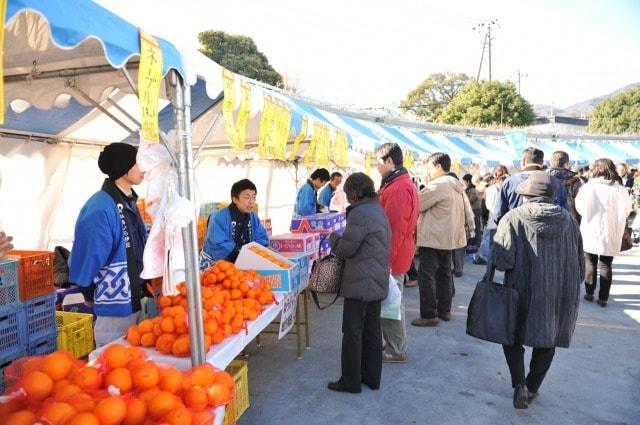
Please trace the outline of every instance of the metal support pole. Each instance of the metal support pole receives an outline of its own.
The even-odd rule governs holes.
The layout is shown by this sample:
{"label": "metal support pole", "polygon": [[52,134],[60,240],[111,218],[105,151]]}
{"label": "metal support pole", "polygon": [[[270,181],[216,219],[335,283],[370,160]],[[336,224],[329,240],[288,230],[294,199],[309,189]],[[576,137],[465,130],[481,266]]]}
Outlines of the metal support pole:
{"label": "metal support pole", "polygon": [[94,106],[97,109],[104,114],[121,127],[131,134],[136,132],[130,128],[120,120],[112,114],[105,108],[97,102],[92,99],[83,91],[79,88],[74,85],[70,85],[71,89],[72,88],[79,94],[88,102]]}
{"label": "metal support pole", "polygon": [[[194,219],[182,232],[185,260],[185,277],[188,307],[189,333],[191,345],[191,358],[193,367],[205,362],[202,304],[196,228],[197,216],[194,208],[193,215]],[[194,202],[193,158],[191,142],[191,96],[190,87],[184,83],[180,75],[175,71],[171,71],[171,83],[175,88],[173,101],[174,117],[177,133],[179,191],[180,195]]]}

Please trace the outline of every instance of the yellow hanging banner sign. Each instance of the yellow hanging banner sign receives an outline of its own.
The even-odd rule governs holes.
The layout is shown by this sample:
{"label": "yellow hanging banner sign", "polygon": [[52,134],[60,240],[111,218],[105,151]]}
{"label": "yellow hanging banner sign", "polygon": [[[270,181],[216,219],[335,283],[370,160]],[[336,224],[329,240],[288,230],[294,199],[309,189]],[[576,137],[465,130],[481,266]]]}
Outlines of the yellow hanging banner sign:
{"label": "yellow hanging banner sign", "polygon": [[331,146],[330,135],[330,131],[329,127],[316,121],[314,123],[314,132],[312,142],[315,140],[314,154],[316,166],[325,167],[330,165],[330,150]]}
{"label": "yellow hanging banner sign", "polygon": [[260,127],[259,138],[259,152],[262,157],[269,158],[274,158],[282,160],[286,160],[286,147],[289,135],[291,122],[291,114],[287,107],[270,96],[265,95]]}
{"label": "yellow hanging banner sign", "polygon": [[306,115],[302,118],[301,128],[295,140],[291,151],[288,156],[288,160],[294,160],[298,153],[300,146],[301,142],[305,139],[307,135],[308,119]]}
{"label": "yellow hanging banner sign", "polygon": [[4,55],[4,27],[6,12],[7,0],[0,0],[0,125],[4,125],[4,117],[5,113],[4,106],[4,65],[3,61]]}
{"label": "yellow hanging banner sign", "polygon": [[404,158],[404,166],[411,174],[413,167],[414,163],[414,159],[413,154],[411,151],[407,151]]}
{"label": "yellow hanging banner sign", "polygon": [[223,103],[222,107],[223,111],[223,121],[227,136],[230,145],[235,148],[237,143],[237,138],[233,115],[233,110],[235,102],[235,93],[234,74],[230,71],[223,69],[222,71],[223,87]]}
{"label": "yellow hanging banner sign", "polygon": [[138,94],[141,110],[141,138],[149,142],[159,143],[159,131],[158,120],[159,106],[160,86],[162,79],[163,59],[160,47],[156,39],[140,29],[140,60],[138,74]]}
{"label": "yellow hanging banner sign", "polygon": [[245,150],[246,134],[246,128],[251,112],[251,89],[249,85],[246,81],[241,81],[241,99],[236,126],[236,134],[237,140],[236,142],[237,150]]}
{"label": "yellow hanging banner sign", "polygon": [[460,160],[457,158],[453,158],[452,165],[452,170],[458,175],[460,175],[463,170],[462,171],[462,166]]}
{"label": "yellow hanging banner sign", "polygon": [[222,75],[223,81],[223,91],[224,95],[223,102],[223,121],[230,146],[234,149],[240,151],[245,150],[246,132],[246,127],[250,116],[251,108],[251,88],[247,82],[242,81],[240,85],[240,103],[237,115],[237,122],[234,121],[233,112],[236,98],[235,85],[235,75],[229,70],[223,69]]}
{"label": "yellow hanging banner sign", "polygon": [[366,154],[365,152],[364,163],[364,171],[370,178],[371,176],[371,154],[367,152]]}
{"label": "yellow hanging banner sign", "polygon": [[341,131],[337,131],[336,134],[332,149],[333,151],[333,156],[335,164],[340,167],[348,167],[348,141],[347,134]]}

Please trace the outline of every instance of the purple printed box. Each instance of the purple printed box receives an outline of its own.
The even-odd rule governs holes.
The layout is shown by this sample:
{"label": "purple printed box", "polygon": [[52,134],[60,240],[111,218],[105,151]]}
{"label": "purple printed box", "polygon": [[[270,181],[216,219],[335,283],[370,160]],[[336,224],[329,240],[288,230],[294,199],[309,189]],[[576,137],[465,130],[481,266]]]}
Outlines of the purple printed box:
{"label": "purple printed box", "polygon": [[317,251],[320,243],[320,234],[315,233],[291,233],[287,234],[272,236],[269,242],[269,247],[275,251],[284,253],[287,252],[299,252],[303,253],[308,252]]}
{"label": "purple printed box", "polygon": [[345,213],[323,213],[300,217],[293,217],[291,224],[291,231],[294,233],[313,233],[325,231],[329,231],[329,232],[341,229],[345,220]]}

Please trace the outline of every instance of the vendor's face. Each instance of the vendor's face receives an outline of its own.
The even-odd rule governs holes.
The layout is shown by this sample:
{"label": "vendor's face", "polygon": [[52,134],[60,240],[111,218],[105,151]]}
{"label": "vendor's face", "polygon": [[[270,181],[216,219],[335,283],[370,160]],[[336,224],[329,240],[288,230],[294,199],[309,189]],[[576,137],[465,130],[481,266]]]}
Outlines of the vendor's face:
{"label": "vendor's face", "polygon": [[246,214],[247,213],[252,212],[256,203],[256,191],[250,189],[246,189],[241,191],[238,197],[233,197],[232,201],[241,212]]}
{"label": "vendor's face", "polygon": [[128,182],[132,185],[138,185],[143,181],[145,173],[141,171],[140,170],[138,164],[135,164],[124,176]]}
{"label": "vendor's face", "polygon": [[313,185],[315,189],[319,189],[323,187],[326,183],[326,181],[324,181],[318,178],[311,180]]}
{"label": "vendor's face", "polygon": [[342,177],[341,176],[337,176],[333,178],[330,183],[334,191],[335,190],[336,190],[339,185],[340,185],[342,181]]}

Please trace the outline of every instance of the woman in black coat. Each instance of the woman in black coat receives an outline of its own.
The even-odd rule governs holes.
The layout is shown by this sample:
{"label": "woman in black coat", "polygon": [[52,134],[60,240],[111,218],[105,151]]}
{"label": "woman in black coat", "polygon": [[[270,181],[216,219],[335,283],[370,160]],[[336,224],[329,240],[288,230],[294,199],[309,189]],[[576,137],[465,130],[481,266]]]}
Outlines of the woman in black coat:
{"label": "woman in black coat", "polygon": [[334,233],[330,235],[329,242],[334,254],[345,260],[340,294],[344,299],[342,332],[343,332],[341,363],[342,374],[339,379],[328,384],[328,388],[335,391],[359,393],[363,383],[374,389],[378,389],[380,385],[382,362],[382,342],[380,316],[381,310],[381,301],[388,295],[389,269],[389,251],[391,232],[386,214],[378,202],[373,182],[365,173],[354,173],[345,181],[344,190],[351,205],[347,209],[346,229],[341,237]]}

